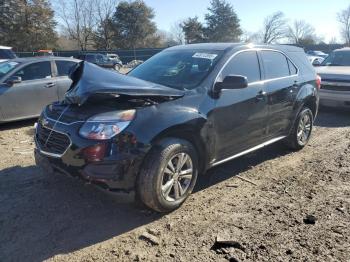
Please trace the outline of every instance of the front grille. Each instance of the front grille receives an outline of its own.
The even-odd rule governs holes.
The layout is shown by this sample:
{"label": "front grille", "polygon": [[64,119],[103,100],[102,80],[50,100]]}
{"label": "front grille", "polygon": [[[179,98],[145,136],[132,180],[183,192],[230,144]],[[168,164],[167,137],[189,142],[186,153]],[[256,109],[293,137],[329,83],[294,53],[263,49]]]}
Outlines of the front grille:
{"label": "front grille", "polygon": [[38,124],[37,129],[36,135],[36,139],[41,151],[57,155],[62,155],[70,145],[70,140],[68,136],[66,135],[44,127],[40,124]]}

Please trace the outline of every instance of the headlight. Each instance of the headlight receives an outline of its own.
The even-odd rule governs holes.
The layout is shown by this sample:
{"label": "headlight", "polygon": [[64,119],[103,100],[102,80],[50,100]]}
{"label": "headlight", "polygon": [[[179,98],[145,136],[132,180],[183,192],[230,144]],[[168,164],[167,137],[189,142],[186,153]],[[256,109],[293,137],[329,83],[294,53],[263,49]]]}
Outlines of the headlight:
{"label": "headlight", "polygon": [[135,110],[127,110],[125,111],[117,111],[100,114],[94,116],[88,119],[80,129],[79,133],[82,137],[95,140],[107,140],[115,136],[124,130],[131,122],[135,116]]}

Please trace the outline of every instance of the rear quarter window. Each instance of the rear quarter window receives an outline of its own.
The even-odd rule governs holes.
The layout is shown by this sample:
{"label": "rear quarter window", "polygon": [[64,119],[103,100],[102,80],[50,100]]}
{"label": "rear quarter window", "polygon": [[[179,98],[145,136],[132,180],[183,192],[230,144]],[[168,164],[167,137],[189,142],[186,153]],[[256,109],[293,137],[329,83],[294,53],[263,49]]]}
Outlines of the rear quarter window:
{"label": "rear quarter window", "polygon": [[76,65],[76,62],[70,61],[66,61],[62,60],[60,61],[54,61],[56,62],[57,70],[57,76],[68,76],[69,73],[72,68],[72,67]]}
{"label": "rear quarter window", "polygon": [[281,53],[276,51],[261,51],[261,56],[263,61],[265,73],[265,78],[268,79],[273,79],[278,78],[285,77],[290,75],[290,71],[288,63],[287,57]]}
{"label": "rear quarter window", "polygon": [[294,64],[288,59],[286,60],[288,60],[288,64],[291,76],[292,75],[294,75],[298,73],[298,70]]}

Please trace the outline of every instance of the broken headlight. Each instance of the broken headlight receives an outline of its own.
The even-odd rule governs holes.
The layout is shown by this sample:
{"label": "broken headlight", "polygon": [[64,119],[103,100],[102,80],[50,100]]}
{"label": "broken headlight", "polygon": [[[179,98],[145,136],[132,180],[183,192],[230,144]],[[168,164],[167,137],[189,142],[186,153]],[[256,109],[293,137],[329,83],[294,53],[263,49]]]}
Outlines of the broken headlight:
{"label": "broken headlight", "polygon": [[106,140],[110,139],[118,134],[128,127],[128,126],[135,117],[135,110],[128,110],[124,111],[117,111],[99,114],[92,117],[88,119],[80,129],[79,133],[82,137],[94,140]]}

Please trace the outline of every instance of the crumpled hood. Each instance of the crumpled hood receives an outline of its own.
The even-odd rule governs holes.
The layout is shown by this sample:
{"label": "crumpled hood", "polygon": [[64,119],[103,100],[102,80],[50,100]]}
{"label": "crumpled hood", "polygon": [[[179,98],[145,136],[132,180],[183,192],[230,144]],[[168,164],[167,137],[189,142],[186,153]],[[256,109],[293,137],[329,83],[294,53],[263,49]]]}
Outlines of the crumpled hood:
{"label": "crumpled hood", "polygon": [[344,66],[322,66],[320,67],[316,67],[316,72],[321,76],[322,80],[346,80],[350,81],[350,67]]}
{"label": "crumpled hood", "polygon": [[74,81],[65,96],[65,103],[70,104],[77,104],[82,105],[89,98],[95,95],[103,96],[116,97],[123,95],[127,96],[140,97],[180,97],[184,95],[184,91],[178,90],[161,85],[153,83],[115,72],[115,71],[104,69],[88,62],[84,61],[78,64],[73,70],[69,77]]}

